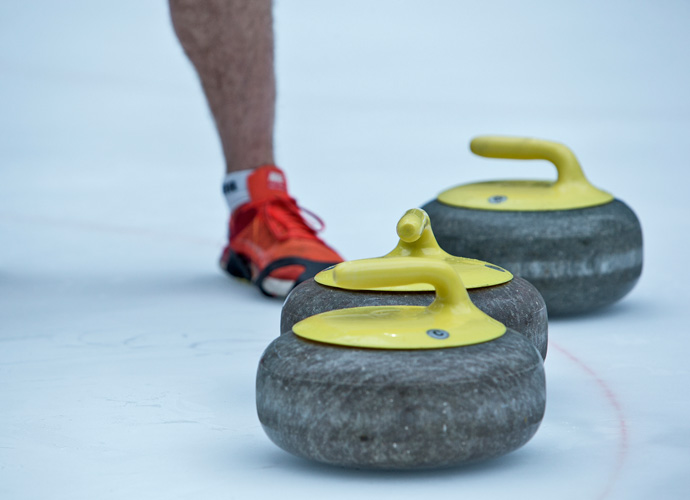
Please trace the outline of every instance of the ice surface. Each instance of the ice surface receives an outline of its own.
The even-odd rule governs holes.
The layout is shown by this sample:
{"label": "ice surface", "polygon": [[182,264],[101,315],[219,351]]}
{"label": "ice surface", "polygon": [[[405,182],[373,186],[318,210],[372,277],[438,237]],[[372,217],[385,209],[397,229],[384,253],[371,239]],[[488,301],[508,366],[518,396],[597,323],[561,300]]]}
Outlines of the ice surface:
{"label": "ice surface", "polygon": [[254,411],[254,376],[261,352],[278,333],[280,304],[224,277],[214,265],[224,238],[226,210],[219,192],[223,159],[196,77],[173,36],[165,2],[33,1],[0,4],[0,239],[0,499],[159,498],[442,498],[677,499],[690,497],[690,408],[688,362],[688,174],[690,6],[685,2],[599,2],[423,1],[276,2],[278,89],[277,155],[298,200],[328,221],[327,240],[351,259],[381,255],[395,246],[394,224],[406,209],[420,205],[450,185],[489,178],[553,176],[553,169],[543,162],[517,163],[474,158],[466,148],[470,137],[484,132],[552,138],[572,146],[591,181],[629,203],[641,218],[645,239],[645,269],[638,287],[621,303],[593,315],[551,322],[547,413],[538,434],[525,447],[500,459],[463,468],[419,473],[373,473],[324,467],[289,456],[266,439]]}

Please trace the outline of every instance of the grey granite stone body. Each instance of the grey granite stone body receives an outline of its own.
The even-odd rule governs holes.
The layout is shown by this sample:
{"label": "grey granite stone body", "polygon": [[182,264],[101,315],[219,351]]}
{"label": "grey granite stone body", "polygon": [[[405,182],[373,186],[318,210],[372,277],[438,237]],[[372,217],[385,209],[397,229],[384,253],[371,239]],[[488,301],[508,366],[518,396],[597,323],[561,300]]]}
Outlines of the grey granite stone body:
{"label": "grey granite stone body", "polygon": [[[489,287],[468,289],[468,294],[475,305],[484,312],[508,327],[521,333],[533,343],[543,357],[546,357],[548,338],[548,327],[547,310],[544,300],[535,287],[522,278],[516,277],[508,283]],[[281,312],[281,334],[290,331],[295,323],[316,314],[336,309],[344,309],[356,307],[396,305],[427,306],[435,299],[435,292],[383,292],[347,290],[321,285],[310,279],[297,286],[286,299]]]}
{"label": "grey granite stone body", "polygon": [[508,329],[505,335],[487,343],[455,348],[426,350],[388,350],[348,348],[304,340],[289,332],[277,338],[265,351],[259,365],[256,390],[257,411],[263,428],[274,443],[292,454],[321,462],[348,467],[386,469],[406,469],[444,467],[496,457],[516,449],[526,443],[538,429],[545,410],[545,380],[542,358],[532,344],[521,335]]}
{"label": "grey granite stone body", "polygon": [[446,252],[492,262],[526,279],[540,291],[544,298],[550,315],[562,315],[582,313],[612,304],[627,294],[634,287],[641,274],[643,257],[641,225],[630,207],[618,200],[600,206],[570,210],[534,212],[472,210],[449,206],[434,200],[423,207],[429,215],[438,243]]}

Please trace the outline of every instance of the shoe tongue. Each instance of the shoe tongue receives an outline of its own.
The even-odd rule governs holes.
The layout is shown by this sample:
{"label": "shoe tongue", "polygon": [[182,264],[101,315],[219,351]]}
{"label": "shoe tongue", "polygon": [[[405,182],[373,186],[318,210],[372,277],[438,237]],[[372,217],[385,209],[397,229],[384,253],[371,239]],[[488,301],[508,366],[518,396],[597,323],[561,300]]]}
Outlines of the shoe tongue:
{"label": "shoe tongue", "polygon": [[247,181],[251,201],[261,201],[267,199],[278,197],[288,198],[287,185],[284,173],[278,168],[274,166],[265,166],[257,168],[248,178]]}

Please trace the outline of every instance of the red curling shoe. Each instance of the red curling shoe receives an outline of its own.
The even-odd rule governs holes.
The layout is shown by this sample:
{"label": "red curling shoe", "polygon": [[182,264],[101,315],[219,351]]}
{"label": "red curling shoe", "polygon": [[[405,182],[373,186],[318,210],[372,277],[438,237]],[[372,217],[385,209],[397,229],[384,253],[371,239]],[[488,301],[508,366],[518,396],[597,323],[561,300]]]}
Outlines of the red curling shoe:
{"label": "red curling shoe", "polygon": [[[229,241],[220,259],[220,267],[234,277],[251,281],[267,296],[284,297],[298,284],[314,276],[322,270],[342,261],[342,257],[316,235],[324,228],[324,223],[314,214],[298,207],[296,200],[289,196],[284,173],[276,166],[268,165],[256,169],[246,178],[250,201],[241,205],[232,212],[229,225]],[[303,217],[305,213],[317,223],[316,228]]]}

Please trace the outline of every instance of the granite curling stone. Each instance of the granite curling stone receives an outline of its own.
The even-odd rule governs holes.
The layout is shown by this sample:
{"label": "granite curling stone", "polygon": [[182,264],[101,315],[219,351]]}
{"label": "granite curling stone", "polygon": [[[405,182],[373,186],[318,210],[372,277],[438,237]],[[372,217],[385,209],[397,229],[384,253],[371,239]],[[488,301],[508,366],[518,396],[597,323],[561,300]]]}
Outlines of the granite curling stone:
{"label": "granite curling stone", "polygon": [[270,344],[262,356],[257,373],[256,398],[259,420],[272,442],[294,455],[333,465],[372,469],[417,469],[447,467],[501,456],[524,445],[536,433],[545,411],[545,378],[542,358],[531,341],[484,314],[472,304],[457,273],[445,261],[391,258],[380,262],[347,262],[337,268],[336,281],[347,286],[359,286],[371,281],[393,285],[415,283],[421,279],[435,286],[437,298],[429,307],[411,306],[365,307],[330,311],[305,319]]}
{"label": "granite curling stone", "polygon": [[641,275],[643,258],[642,231],[636,215],[626,204],[589,184],[573,152],[562,144],[536,139],[484,136],[473,139],[470,150],[481,156],[496,158],[549,160],[556,166],[558,173],[557,181],[498,181],[464,185],[447,190],[423,207],[428,212],[440,245],[450,253],[486,260],[501,266],[526,279],[540,291],[552,316],[583,313],[610,305],[625,296],[635,285]]}
{"label": "granite curling stone", "polygon": [[[428,216],[422,209],[411,209],[406,212],[397,224],[397,232],[400,239],[395,249],[381,259],[394,257],[415,260],[421,258],[435,258],[451,264],[460,275],[471,300],[480,310],[529,339],[545,359],[548,339],[548,326],[547,309],[542,297],[535,287],[524,279],[515,276],[500,267],[478,260],[455,257],[442,250],[434,237]],[[286,299],[281,312],[281,334],[290,331],[295,323],[313,315],[332,310],[368,306],[408,305],[427,306],[435,299],[434,289],[428,285],[421,283],[400,287],[376,287],[366,290],[354,290],[335,285],[333,281],[334,268],[330,268],[297,286]]]}

